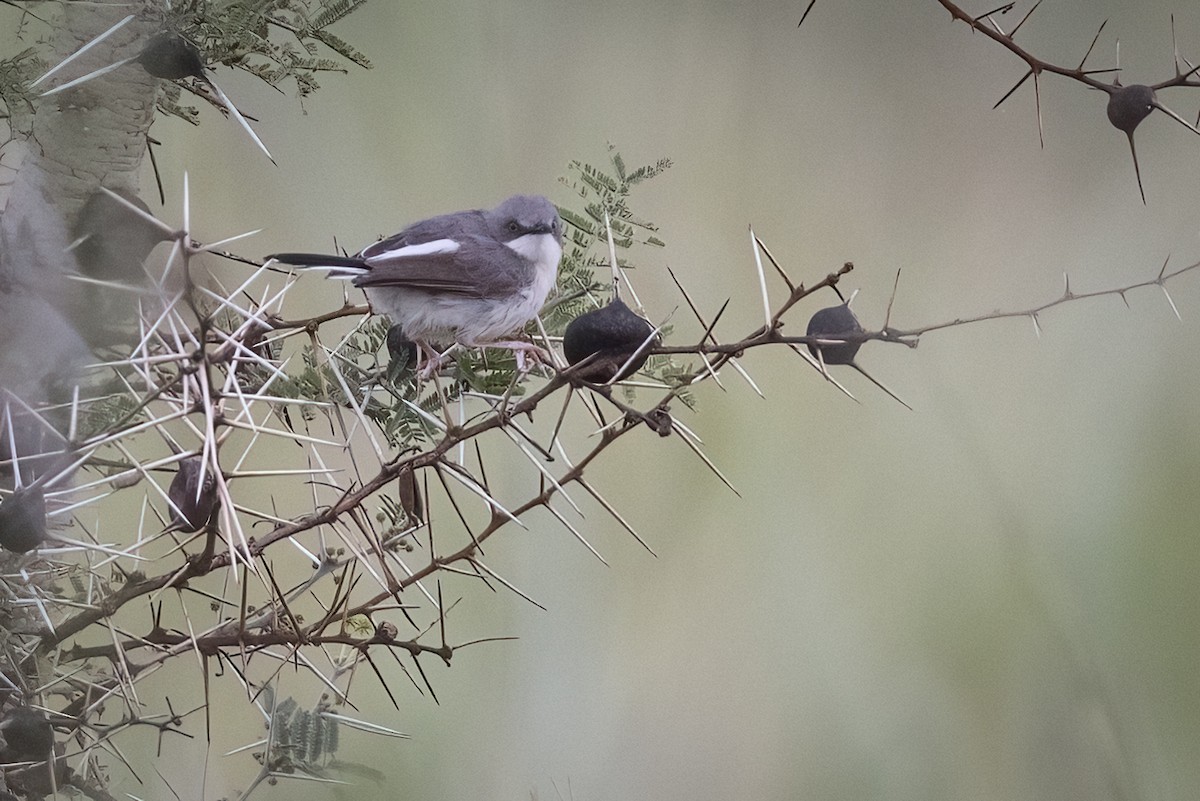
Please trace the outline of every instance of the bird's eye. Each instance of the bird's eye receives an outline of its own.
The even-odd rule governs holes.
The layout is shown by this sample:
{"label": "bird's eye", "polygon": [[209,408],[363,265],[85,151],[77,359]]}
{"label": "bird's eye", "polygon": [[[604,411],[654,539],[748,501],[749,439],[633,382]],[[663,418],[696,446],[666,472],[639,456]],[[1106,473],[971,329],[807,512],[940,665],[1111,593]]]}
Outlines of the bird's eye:
{"label": "bird's eye", "polygon": [[519,229],[519,224],[514,220],[508,223],[507,225],[508,231],[516,233]]}

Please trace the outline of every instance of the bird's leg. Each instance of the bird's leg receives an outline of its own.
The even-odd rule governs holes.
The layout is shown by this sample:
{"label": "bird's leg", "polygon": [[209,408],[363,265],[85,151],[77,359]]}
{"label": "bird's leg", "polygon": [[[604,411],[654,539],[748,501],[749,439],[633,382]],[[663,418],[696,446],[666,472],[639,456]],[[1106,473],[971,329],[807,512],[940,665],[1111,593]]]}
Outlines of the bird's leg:
{"label": "bird's leg", "polygon": [[499,348],[512,351],[516,360],[518,374],[525,375],[535,364],[552,365],[552,357],[546,350],[530,342],[518,341],[500,341],[498,342],[489,342],[480,347]]}
{"label": "bird's leg", "polygon": [[444,353],[440,353],[425,342],[417,342],[422,357],[419,361],[417,368],[419,376],[422,380],[427,380],[440,370],[443,365],[445,358],[457,346],[451,346]]}

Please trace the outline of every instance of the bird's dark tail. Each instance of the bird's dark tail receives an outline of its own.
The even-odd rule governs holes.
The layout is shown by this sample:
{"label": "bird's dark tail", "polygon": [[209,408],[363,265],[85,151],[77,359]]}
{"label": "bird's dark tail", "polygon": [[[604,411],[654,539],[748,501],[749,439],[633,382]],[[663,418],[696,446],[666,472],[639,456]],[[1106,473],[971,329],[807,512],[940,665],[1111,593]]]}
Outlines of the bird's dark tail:
{"label": "bird's dark tail", "polygon": [[331,270],[331,276],[340,277],[348,277],[360,274],[369,269],[365,261],[360,258],[324,254],[306,253],[277,253],[266,257],[283,263],[301,267],[322,268]]}

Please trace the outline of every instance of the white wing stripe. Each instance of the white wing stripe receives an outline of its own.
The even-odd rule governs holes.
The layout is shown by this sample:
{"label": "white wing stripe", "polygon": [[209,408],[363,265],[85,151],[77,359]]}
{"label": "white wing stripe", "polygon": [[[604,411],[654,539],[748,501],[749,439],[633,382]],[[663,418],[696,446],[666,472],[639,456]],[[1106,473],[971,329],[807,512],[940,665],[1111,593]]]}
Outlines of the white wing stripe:
{"label": "white wing stripe", "polygon": [[365,261],[370,265],[381,263],[392,262],[408,258],[423,257],[433,255],[447,255],[457,252],[462,244],[452,239],[439,239],[428,242],[371,254]]}
{"label": "white wing stripe", "polygon": [[339,279],[351,279],[369,273],[369,269],[363,267],[343,266],[321,265],[300,265],[299,268],[304,270],[319,271],[327,271],[326,278]]}

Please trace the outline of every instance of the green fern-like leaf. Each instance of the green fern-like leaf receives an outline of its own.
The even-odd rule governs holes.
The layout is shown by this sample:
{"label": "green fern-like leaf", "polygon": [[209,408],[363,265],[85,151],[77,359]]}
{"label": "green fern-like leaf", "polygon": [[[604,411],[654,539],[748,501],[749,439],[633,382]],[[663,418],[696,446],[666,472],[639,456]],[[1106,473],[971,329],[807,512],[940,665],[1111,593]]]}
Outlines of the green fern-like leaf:
{"label": "green fern-like leaf", "polygon": [[327,31],[321,30],[313,30],[312,36],[326,46],[333,50],[344,58],[365,69],[370,69],[373,65],[367,56],[344,40]]}
{"label": "green fern-like leaf", "polygon": [[365,4],[367,0],[333,0],[333,2],[324,2],[319,12],[310,24],[315,29],[322,29],[346,17]]}
{"label": "green fern-like leaf", "polygon": [[181,103],[182,90],[179,85],[172,83],[165,83],[157,98],[157,108],[160,113],[176,117],[192,125],[199,125],[199,110],[192,106]]}

